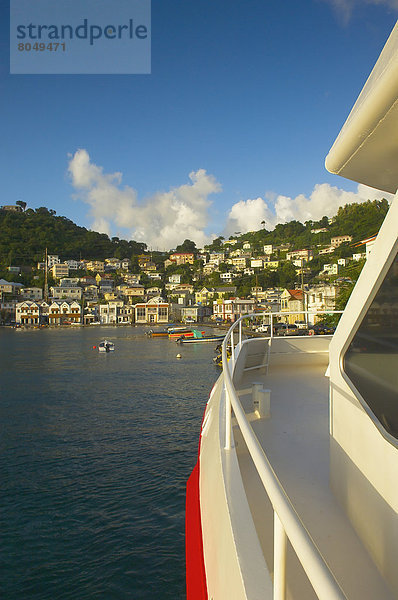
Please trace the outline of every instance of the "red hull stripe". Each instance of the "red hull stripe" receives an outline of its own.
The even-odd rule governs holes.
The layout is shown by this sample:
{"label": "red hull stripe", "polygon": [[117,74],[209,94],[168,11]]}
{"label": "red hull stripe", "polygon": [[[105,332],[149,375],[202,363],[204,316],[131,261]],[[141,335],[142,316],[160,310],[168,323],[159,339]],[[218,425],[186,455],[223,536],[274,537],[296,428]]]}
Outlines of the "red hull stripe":
{"label": "red hull stripe", "polygon": [[204,564],[200,507],[199,482],[199,457],[187,483],[186,502],[186,574],[187,600],[207,600],[207,594],[206,577]]}

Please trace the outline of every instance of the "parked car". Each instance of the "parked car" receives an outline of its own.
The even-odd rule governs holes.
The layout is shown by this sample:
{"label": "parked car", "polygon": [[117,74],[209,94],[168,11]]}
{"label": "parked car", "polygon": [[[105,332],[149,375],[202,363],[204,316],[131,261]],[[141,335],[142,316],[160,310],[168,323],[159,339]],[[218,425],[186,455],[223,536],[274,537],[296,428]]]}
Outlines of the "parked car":
{"label": "parked car", "polygon": [[284,336],[299,335],[303,333],[297,326],[296,324],[282,323],[276,323],[274,326],[274,335],[277,336]]}
{"label": "parked car", "polygon": [[295,321],[295,325],[300,329],[307,329],[308,325],[304,320],[297,320],[299,321]]}
{"label": "parked car", "polygon": [[287,324],[285,323],[275,323],[273,326],[273,335],[279,336],[283,335],[287,335],[285,333],[287,328]]}
{"label": "parked car", "polygon": [[335,332],[335,327],[334,327],[322,322],[317,322],[319,323],[313,324],[309,330],[309,335],[331,335]]}
{"label": "parked car", "polygon": [[296,324],[287,324],[286,330],[284,335],[288,336],[293,335],[300,335],[302,332]]}
{"label": "parked car", "polygon": [[270,333],[270,325],[262,324],[255,329],[256,332],[269,333]]}

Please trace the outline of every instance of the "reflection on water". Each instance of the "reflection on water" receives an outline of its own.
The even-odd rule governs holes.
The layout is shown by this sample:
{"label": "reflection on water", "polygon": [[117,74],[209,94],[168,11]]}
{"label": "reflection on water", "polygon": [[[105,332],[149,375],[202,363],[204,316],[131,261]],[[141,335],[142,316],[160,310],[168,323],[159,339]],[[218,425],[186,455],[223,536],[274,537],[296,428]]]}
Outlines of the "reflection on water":
{"label": "reflection on water", "polygon": [[[2,425],[0,447],[0,475],[2,483],[1,521],[3,566],[0,581],[0,590],[2,598],[73,599],[122,599],[185,598],[184,519],[185,484],[196,459],[200,423],[210,389],[218,374],[212,363],[214,345],[178,345],[166,339],[148,339],[140,327],[18,331],[0,329],[0,416]],[[115,343],[115,353],[100,353],[92,347],[105,338]],[[176,360],[176,353],[182,354],[182,360]]]}

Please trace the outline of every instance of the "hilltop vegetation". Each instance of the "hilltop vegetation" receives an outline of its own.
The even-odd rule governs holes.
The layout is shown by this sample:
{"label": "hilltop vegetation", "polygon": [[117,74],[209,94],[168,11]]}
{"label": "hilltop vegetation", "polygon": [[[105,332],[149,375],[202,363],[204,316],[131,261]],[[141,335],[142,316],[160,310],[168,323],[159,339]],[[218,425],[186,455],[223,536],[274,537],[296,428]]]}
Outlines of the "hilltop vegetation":
{"label": "hilltop vegetation", "polygon": [[[8,265],[31,266],[43,260],[45,248],[52,254],[57,254],[64,260],[81,258],[103,260],[108,257],[127,258],[138,267],[136,256],[146,251],[146,244],[133,241],[128,241],[89,230],[74,223],[66,217],[56,215],[55,211],[42,207],[35,210],[29,209],[23,212],[15,212],[0,210],[0,270],[4,270]],[[318,221],[309,221],[302,223],[295,221],[277,225],[273,231],[263,229],[233,236],[237,241],[235,248],[241,248],[245,242],[250,242],[252,255],[262,254],[264,244],[270,244],[276,246],[288,243],[291,249],[310,248],[314,250],[315,257],[311,264],[311,268],[314,272],[333,257],[317,257],[316,248],[329,244],[332,236],[349,235],[353,237],[352,244],[377,232],[388,210],[388,202],[384,199],[349,205],[339,208],[337,215],[330,220],[326,216]],[[294,270],[291,264],[287,263],[282,266],[277,275],[269,272],[262,274],[260,285],[286,285],[294,279]],[[179,252],[196,252],[195,243],[186,239],[175,249]],[[220,236],[205,248],[207,251],[220,250],[223,246],[223,237]],[[344,244],[335,250],[335,256],[343,256],[353,252]],[[154,262],[161,264],[167,255],[163,253],[152,253]],[[219,275],[214,273],[214,283],[219,283]],[[318,229],[325,230],[318,233],[311,232]],[[284,259],[283,253],[279,253],[278,258]],[[190,280],[187,272],[185,279]]]}
{"label": "hilltop vegetation", "polygon": [[60,255],[63,260],[84,258],[102,260],[107,257],[128,258],[141,253],[146,249],[146,244],[123,240],[116,237],[110,239],[107,235],[92,231],[77,225],[65,217],[56,215],[55,211],[42,207],[35,210],[29,209],[24,212],[15,212],[0,210],[0,265],[7,266],[11,264],[32,266],[43,260],[46,246],[49,253]]}
{"label": "hilltop vegetation", "polygon": [[[293,221],[283,224],[278,224],[272,232],[264,229],[254,232],[249,232],[240,236],[239,240],[251,242],[255,245],[271,244],[277,245],[289,242],[292,249],[308,248],[316,244],[327,244],[333,236],[349,234],[353,237],[353,243],[377,233],[387,213],[389,205],[386,199],[349,204],[339,208],[337,213],[330,221],[326,216],[318,221],[306,221],[304,225],[298,221]],[[325,229],[328,231],[313,234],[310,230]]]}

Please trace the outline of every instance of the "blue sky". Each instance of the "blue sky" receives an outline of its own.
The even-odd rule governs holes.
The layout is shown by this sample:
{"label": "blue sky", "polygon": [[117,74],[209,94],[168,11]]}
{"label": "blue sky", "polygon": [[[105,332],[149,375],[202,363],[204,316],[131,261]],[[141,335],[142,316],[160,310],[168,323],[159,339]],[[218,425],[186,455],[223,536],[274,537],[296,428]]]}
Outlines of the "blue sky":
{"label": "blue sky", "polygon": [[84,226],[129,239],[147,242],[151,248],[169,249],[189,237],[200,246],[214,236],[259,229],[264,219],[269,229],[283,220],[317,218],[335,213],[339,205],[381,195],[325,172],[324,160],[393,27],[398,15],[398,0],[228,0],[152,0],[152,71],[150,75],[9,75],[9,14],[6,2],[0,1],[0,35],[1,183],[0,205],[22,200],[32,207],[46,206]]}

